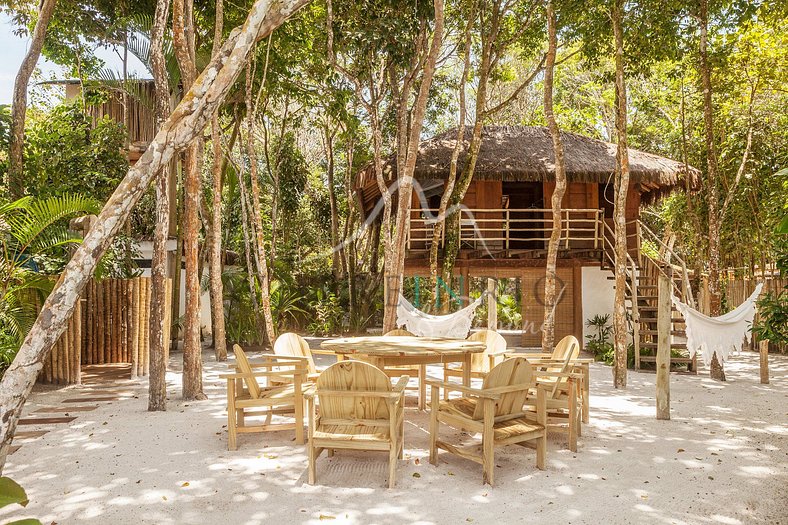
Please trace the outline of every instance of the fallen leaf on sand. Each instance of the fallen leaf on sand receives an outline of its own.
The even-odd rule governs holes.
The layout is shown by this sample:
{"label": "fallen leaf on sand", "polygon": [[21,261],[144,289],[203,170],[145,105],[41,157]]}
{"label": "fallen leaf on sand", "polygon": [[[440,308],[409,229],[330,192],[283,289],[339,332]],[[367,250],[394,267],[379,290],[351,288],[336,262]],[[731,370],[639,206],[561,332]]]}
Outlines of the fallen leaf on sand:
{"label": "fallen leaf on sand", "polygon": [[183,487],[187,487],[191,484],[189,482],[185,482],[180,486]]}
{"label": "fallen leaf on sand", "polygon": [[415,472],[411,475],[415,478],[419,478],[422,476],[417,472]]}
{"label": "fallen leaf on sand", "polygon": [[677,451],[677,453],[685,452],[685,449],[681,448],[678,448]]}
{"label": "fallen leaf on sand", "polygon": [[329,515],[320,514],[319,516],[319,520],[333,520],[337,518],[335,516]]}

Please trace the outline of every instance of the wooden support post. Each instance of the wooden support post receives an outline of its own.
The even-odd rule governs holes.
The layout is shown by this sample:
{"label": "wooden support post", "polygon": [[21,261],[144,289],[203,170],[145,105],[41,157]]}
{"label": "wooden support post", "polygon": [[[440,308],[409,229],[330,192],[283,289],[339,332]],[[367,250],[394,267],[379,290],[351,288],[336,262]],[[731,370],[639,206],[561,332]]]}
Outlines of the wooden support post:
{"label": "wooden support post", "polygon": [[663,272],[658,272],[658,311],[657,326],[658,334],[657,338],[656,373],[656,414],[658,420],[670,420],[670,386],[669,382],[671,353],[671,274],[671,268],[666,266]]}
{"label": "wooden support post", "polygon": [[132,330],[131,345],[131,378],[138,377],[140,368],[139,363],[139,331],[140,329],[138,319],[139,297],[139,285],[140,277],[132,279],[130,283],[132,290],[129,307],[130,312]]}
{"label": "wooden support post", "polygon": [[73,373],[72,382],[75,384],[81,384],[81,365],[82,351],[84,346],[83,339],[82,328],[83,324],[82,319],[83,318],[82,311],[84,302],[81,299],[77,304],[74,314],[75,322],[75,336],[74,338],[75,344],[73,360]]}
{"label": "wooden support post", "polygon": [[487,299],[487,329],[497,331],[497,307],[496,280],[488,277],[487,282],[487,290],[488,294]]}
{"label": "wooden support post", "polygon": [[769,342],[768,340],[760,340],[759,343],[760,365],[760,384],[769,384],[768,354]]}

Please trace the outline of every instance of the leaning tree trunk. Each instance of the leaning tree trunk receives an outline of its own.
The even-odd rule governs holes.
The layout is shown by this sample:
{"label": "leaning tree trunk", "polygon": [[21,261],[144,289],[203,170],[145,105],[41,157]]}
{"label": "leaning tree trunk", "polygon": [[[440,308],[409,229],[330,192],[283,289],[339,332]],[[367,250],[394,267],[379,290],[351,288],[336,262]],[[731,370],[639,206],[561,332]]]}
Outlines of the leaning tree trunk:
{"label": "leaning tree trunk", "polygon": [[[164,325],[167,318],[166,308],[167,304],[167,258],[166,245],[169,231],[170,211],[169,186],[170,164],[162,166],[156,177],[155,189],[156,207],[156,218],[151,269],[150,336],[149,404],[148,411],[166,411],[166,356],[170,341],[165,339],[167,332]],[[155,98],[155,121],[157,130],[161,129],[170,112],[170,91],[163,46],[164,35],[168,18],[169,0],[157,0],[151,34],[151,63],[154,80]]]}
{"label": "leaning tree trunk", "polygon": [[0,381],[0,471],[4,466],[22,408],[33,386],[49,350],[65,330],[85,285],[91,277],[99,260],[126,221],[134,206],[147,189],[155,176],[170,160],[174,154],[186,148],[204,128],[214,110],[224,99],[237,78],[257,40],[268,35],[309,0],[294,0],[272,4],[269,0],[257,0],[252,6],[244,24],[231,33],[218,55],[213,58],[181,102],[161,128],[142,156],[128,172],[104,207],[95,226],[90,230],[66,266],[56,286],[47,299],[14,360]]}
{"label": "leaning tree trunk", "polygon": [[[200,332],[200,285],[199,240],[200,226],[199,215],[201,196],[201,175],[203,156],[203,142],[201,133],[196,136],[186,150],[184,166],[184,215],[183,219],[185,272],[185,298],[182,391],[184,400],[197,400],[206,398],[202,390],[202,362]],[[185,90],[189,90],[196,77],[193,8],[193,0],[173,0],[173,46],[180,71],[182,83]]]}
{"label": "leaning tree trunk", "polygon": [[22,62],[15,79],[13,95],[8,174],[8,186],[11,199],[15,200],[23,196],[24,190],[23,155],[28,83],[37,63],[44,43],[49,22],[51,18],[56,4],[56,0],[43,0],[39,11],[38,16],[31,38],[30,46]]}
{"label": "leaning tree trunk", "polygon": [[384,333],[396,327],[397,313],[397,301],[402,289],[406,241],[409,225],[413,175],[415,168],[418,147],[430,89],[443,36],[444,16],[444,0],[433,0],[435,17],[432,43],[423,64],[423,73],[412,111],[410,115],[407,148],[403,170],[397,174],[400,181],[398,189],[398,204],[395,228],[390,250],[386,253],[384,263],[388,288],[388,298],[384,306]]}
{"label": "leaning tree trunk", "polygon": [[[222,275],[222,177],[223,159],[218,107],[212,116],[211,127],[211,137],[213,157],[212,164],[212,181],[213,187],[211,240],[209,265],[210,299],[213,319],[212,336],[215,356],[218,361],[223,361],[227,359],[227,355]],[[216,21],[212,55],[216,55],[220,49],[223,27],[223,0],[216,0]]]}
{"label": "leaning tree trunk", "polygon": [[615,388],[626,388],[627,376],[627,331],[626,308],[627,265],[626,204],[630,178],[627,139],[627,108],[624,63],[623,28],[623,15],[624,7],[623,0],[616,0],[612,12],[612,18],[615,41],[615,84],[617,141],[615,183],[614,216],[615,244],[614,255],[615,282],[614,315],[613,319],[614,337],[614,350],[615,354],[613,371]]}
{"label": "leaning tree trunk", "polygon": [[555,186],[551,200],[552,208],[552,228],[548,246],[546,265],[544,301],[544,319],[542,329],[542,347],[544,352],[552,352],[554,344],[555,332],[556,286],[556,266],[562,226],[561,216],[562,202],[567,186],[564,158],[564,153],[560,135],[560,130],[553,111],[553,85],[554,71],[557,49],[557,23],[555,10],[552,1],[548,1],[546,6],[548,29],[548,49],[544,77],[544,111],[552,139],[555,159]]}
{"label": "leaning tree trunk", "polygon": [[[710,315],[717,317],[720,313],[721,300],[719,267],[720,263],[720,225],[718,175],[717,156],[714,135],[711,72],[711,66],[709,62],[707,46],[708,30],[708,0],[700,0],[700,40],[699,44],[700,66],[700,72],[703,94],[703,109],[707,167],[709,242],[709,281],[708,286],[710,302]],[[715,352],[712,357],[710,368],[710,378],[725,381],[724,369]]]}

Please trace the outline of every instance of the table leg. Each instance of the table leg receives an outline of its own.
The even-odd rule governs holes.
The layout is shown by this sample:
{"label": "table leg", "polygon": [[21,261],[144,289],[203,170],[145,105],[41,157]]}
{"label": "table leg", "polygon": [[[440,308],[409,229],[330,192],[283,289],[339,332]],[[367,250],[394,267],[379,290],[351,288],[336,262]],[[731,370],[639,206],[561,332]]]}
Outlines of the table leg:
{"label": "table leg", "polygon": [[419,375],[418,379],[419,385],[419,389],[418,406],[419,410],[426,410],[426,394],[427,390],[426,385],[426,366],[427,365],[423,364],[419,366]]}
{"label": "table leg", "polygon": [[470,352],[466,352],[463,356],[463,364],[462,377],[463,385],[467,387],[471,387],[471,359],[472,357]]}
{"label": "table leg", "polygon": [[583,378],[582,383],[582,421],[587,424],[589,422],[590,402],[589,398],[590,388],[590,368],[588,363],[584,363],[582,366],[582,374]]}

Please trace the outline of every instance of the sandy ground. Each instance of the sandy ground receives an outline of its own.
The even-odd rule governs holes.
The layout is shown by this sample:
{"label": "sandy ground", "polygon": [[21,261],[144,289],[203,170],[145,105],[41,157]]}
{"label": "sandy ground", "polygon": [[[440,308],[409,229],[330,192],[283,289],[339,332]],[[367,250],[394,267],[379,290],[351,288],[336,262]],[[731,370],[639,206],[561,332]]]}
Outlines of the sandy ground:
{"label": "sandy ground", "polygon": [[[307,485],[305,448],[293,445],[291,432],[240,436],[238,451],[227,452],[223,385],[216,376],[226,369],[205,352],[207,402],[179,402],[179,373],[168,373],[170,401],[167,413],[147,413],[146,380],[130,383],[131,396],[79,414],[76,420],[28,443],[10,457],[5,472],[27,488],[31,501],[26,510],[0,513],[0,520],[34,515],[44,523],[70,524],[145,523],[157,524],[370,523],[719,523],[725,524],[788,523],[788,357],[773,357],[771,385],[759,385],[756,354],[741,354],[726,364],[729,381],[723,385],[701,376],[671,376],[672,421],[657,421],[654,416],[654,374],[630,372],[628,390],[615,392],[608,366],[592,366],[591,424],[585,426],[577,454],[569,452],[560,436],[551,437],[546,472],[535,469],[535,451],[515,446],[503,448],[496,458],[496,487],[482,486],[481,466],[443,453],[438,467],[428,464],[428,414],[418,412],[410,398],[406,415],[406,459],[399,463],[397,489],[386,490],[386,460],[382,454],[338,452],[332,460],[322,456],[318,464],[318,486]],[[34,394],[26,406],[26,413],[79,395],[76,388]],[[177,369],[180,355],[173,355],[172,368]]]}

